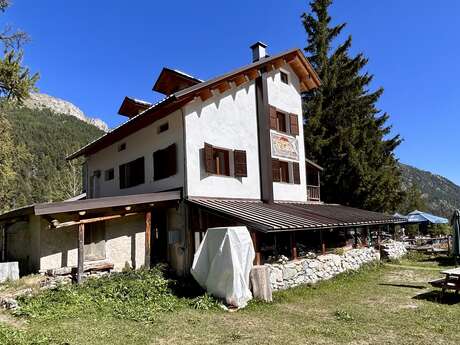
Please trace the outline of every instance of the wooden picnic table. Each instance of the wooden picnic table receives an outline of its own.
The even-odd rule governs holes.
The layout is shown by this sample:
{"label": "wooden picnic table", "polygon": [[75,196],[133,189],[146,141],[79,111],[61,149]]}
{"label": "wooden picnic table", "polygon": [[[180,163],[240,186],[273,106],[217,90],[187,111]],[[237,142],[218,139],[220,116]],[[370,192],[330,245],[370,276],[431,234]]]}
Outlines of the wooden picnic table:
{"label": "wooden picnic table", "polygon": [[444,270],[439,273],[446,275],[445,276],[445,278],[436,279],[429,282],[433,287],[437,287],[442,289],[441,296],[442,298],[446,290],[455,290],[455,291],[457,295],[460,289],[460,267],[456,268]]}

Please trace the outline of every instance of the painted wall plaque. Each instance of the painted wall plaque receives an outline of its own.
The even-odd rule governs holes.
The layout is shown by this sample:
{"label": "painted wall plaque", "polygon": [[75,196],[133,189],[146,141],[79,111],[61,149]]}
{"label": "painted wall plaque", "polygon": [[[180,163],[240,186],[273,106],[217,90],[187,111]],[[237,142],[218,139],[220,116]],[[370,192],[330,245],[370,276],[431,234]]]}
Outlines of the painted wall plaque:
{"label": "painted wall plaque", "polygon": [[271,132],[271,151],[273,157],[286,158],[295,160],[299,160],[299,155],[298,140],[294,137],[275,132]]}

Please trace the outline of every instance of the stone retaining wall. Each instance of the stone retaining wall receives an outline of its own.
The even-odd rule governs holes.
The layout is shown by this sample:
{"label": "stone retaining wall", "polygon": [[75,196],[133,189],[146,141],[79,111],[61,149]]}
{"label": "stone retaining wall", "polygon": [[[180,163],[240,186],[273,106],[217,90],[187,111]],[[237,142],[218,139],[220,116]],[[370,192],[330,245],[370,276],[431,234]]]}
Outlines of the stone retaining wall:
{"label": "stone retaining wall", "polygon": [[265,264],[268,268],[270,273],[270,283],[273,290],[280,290],[289,288],[304,284],[313,284],[319,281],[329,279],[339,274],[349,270],[357,270],[364,264],[380,260],[380,256],[378,252],[372,248],[362,248],[360,249],[353,249],[342,255],[330,254],[317,256],[315,259],[301,259],[285,263]]}
{"label": "stone retaining wall", "polygon": [[389,241],[381,244],[381,248],[382,258],[393,260],[397,260],[407,254],[407,250],[404,243],[396,241],[391,240]]}

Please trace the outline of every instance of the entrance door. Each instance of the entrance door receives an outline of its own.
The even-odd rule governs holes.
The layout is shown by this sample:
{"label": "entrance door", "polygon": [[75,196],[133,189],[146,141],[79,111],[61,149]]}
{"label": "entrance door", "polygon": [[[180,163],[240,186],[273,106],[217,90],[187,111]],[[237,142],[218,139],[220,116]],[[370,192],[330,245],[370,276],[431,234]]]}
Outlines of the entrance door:
{"label": "entrance door", "polygon": [[153,209],[152,212],[152,218],[151,241],[151,264],[153,265],[158,263],[162,263],[167,261],[167,251],[168,247],[167,228],[167,223],[166,210],[162,209]]}

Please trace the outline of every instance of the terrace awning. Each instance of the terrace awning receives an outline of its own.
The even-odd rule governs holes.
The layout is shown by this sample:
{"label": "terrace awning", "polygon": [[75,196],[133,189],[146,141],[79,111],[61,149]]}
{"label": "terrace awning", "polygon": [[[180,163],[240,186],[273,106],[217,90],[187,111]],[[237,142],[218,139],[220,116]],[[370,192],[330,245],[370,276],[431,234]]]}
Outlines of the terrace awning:
{"label": "terrace awning", "polygon": [[323,204],[289,203],[282,202],[271,204],[264,203],[258,200],[225,199],[199,198],[191,198],[188,202],[207,211],[224,217],[233,219],[243,224],[263,232],[274,232],[289,231],[322,229],[327,228],[354,227],[376,225],[402,223],[407,220],[380,213],[374,212],[333,204]]}
{"label": "terrace awning", "polygon": [[433,224],[448,224],[449,220],[446,218],[436,216],[429,213],[424,212],[416,210],[414,210],[407,215],[407,221],[411,223],[429,222]]}

